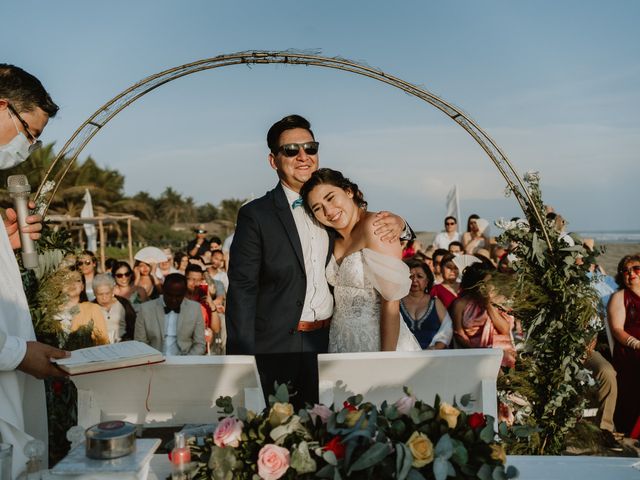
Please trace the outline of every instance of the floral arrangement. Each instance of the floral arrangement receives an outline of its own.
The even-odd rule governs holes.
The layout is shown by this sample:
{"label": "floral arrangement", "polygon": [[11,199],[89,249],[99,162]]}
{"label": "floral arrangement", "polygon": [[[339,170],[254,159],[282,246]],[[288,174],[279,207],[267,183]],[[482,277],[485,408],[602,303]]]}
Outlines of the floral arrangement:
{"label": "floral arrangement", "polygon": [[212,436],[207,437],[202,446],[190,441],[191,454],[196,466],[191,478],[221,480],[242,479],[261,480],[326,478],[335,479],[413,479],[478,478],[482,480],[514,478],[518,475],[517,468],[505,466],[506,456],[503,444],[497,441],[492,418],[481,413],[467,414],[456,406],[442,402],[437,396],[433,406],[420,401],[406,388],[403,396],[393,404],[383,403],[379,408],[358,396],[350,397],[340,409],[318,405],[295,412],[289,401],[286,386],[280,386],[270,401],[270,408],[259,414],[240,408],[234,409],[230,397],[221,397],[216,403],[223,413]]}
{"label": "floral arrangement", "polygon": [[[515,272],[514,278],[509,286],[514,316],[520,320],[526,333],[523,342],[518,346],[518,361],[515,368],[498,378],[498,389],[502,390],[501,411],[506,414],[505,421],[514,416],[509,433],[509,453],[546,454],[559,454],[564,450],[566,437],[583,413],[587,389],[593,385],[593,379],[583,363],[591,343],[600,328],[597,311],[597,296],[586,273],[590,263],[594,263],[599,251],[587,251],[578,237],[572,234],[575,245],[570,245],[551,223],[544,226],[549,239],[547,244],[542,227],[531,208],[526,211],[526,220],[495,222],[504,232],[497,240],[501,243],[512,245],[510,268]],[[538,211],[545,212],[538,172],[527,172],[524,177],[528,192]]]}

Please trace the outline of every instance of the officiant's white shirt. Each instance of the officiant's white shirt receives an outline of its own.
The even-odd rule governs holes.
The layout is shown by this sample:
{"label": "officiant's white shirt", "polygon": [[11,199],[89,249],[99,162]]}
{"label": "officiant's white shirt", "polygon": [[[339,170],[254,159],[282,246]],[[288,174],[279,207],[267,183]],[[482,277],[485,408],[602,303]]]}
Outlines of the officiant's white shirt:
{"label": "officiant's white shirt", "polygon": [[282,184],[287,199],[296,225],[302,248],[306,278],[306,291],[302,314],[300,320],[307,321],[325,320],[333,314],[333,299],[326,278],[325,269],[326,259],[329,247],[329,238],[326,229],[316,221],[316,219],[307,213],[302,205],[293,209],[292,203],[301,196]]}
{"label": "officiant's white shirt", "polygon": [[3,223],[0,227],[0,301],[0,436],[3,442],[13,444],[12,478],[17,478],[19,473],[24,471],[27,459],[24,453],[24,445],[33,438],[41,439],[47,446],[47,414],[43,382],[16,370],[26,352],[26,342],[36,339],[26,297],[22,284],[19,268]]}

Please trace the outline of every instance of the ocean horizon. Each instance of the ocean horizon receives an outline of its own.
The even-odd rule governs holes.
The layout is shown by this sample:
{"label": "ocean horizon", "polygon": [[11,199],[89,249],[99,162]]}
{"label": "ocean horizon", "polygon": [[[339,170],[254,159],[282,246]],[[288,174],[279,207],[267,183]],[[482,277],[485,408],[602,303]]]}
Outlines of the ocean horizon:
{"label": "ocean horizon", "polygon": [[631,230],[625,231],[621,230],[613,231],[593,231],[581,231],[575,232],[583,238],[591,238],[600,243],[640,243],[640,230]]}

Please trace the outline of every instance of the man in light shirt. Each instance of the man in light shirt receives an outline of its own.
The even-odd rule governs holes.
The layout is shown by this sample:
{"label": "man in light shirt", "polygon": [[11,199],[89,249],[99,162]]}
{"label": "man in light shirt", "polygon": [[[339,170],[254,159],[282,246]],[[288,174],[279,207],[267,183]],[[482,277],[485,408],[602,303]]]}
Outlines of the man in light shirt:
{"label": "man in light shirt", "polygon": [[204,324],[200,303],[184,298],[187,292],[187,280],[182,274],[172,273],[165,278],[162,296],[142,304],[136,320],[134,339],[147,344],[166,355],[201,355],[205,353]]}

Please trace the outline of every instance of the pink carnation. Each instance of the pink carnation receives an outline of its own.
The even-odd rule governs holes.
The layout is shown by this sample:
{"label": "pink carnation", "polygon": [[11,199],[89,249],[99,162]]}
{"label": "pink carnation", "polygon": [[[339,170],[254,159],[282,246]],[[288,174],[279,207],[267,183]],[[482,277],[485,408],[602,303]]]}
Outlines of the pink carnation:
{"label": "pink carnation", "polygon": [[234,448],[238,448],[241,437],[243,425],[243,422],[233,417],[225,417],[218,425],[213,435],[215,446],[221,447],[230,446]]}
{"label": "pink carnation", "polygon": [[505,422],[509,426],[513,425],[515,419],[512,408],[507,404],[499,401],[498,408],[498,418],[499,422]]}
{"label": "pink carnation", "polygon": [[406,395],[395,402],[395,406],[399,413],[404,415],[408,415],[410,411],[414,406],[416,402],[416,397],[413,395]]}
{"label": "pink carnation", "polygon": [[330,409],[324,405],[319,404],[315,404],[313,408],[308,411],[314,423],[317,417],[319,417],[324,425],[326,424],[332,413]]}
{"label": "pink carnation", "polygon": [[290,463],[290,455],[288,449],[272,444],[267,444],[259,450],[258,461],[258,473],[261,479],[266,480],[276,480],[283,476],[289,467]]}

